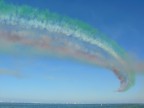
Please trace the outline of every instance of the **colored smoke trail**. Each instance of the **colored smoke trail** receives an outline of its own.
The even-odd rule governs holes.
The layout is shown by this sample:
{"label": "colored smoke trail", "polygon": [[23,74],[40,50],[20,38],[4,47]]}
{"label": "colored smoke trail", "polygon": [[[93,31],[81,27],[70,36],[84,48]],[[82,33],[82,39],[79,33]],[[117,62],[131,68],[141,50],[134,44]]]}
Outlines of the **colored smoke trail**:
{"label": "colored smoke trail", "polygon": [[3,75],[8,75],[16,77],[18,77],[18,78],[22,76],[19,72],[15,71],[13,71],[5,69],[0,69],[0,74]]}
{"label": "colored smoke trail", "polygon": [[[11,4],[7,4],[2,0],[0,0],[0,52],[8,53],[23,54],[21,53],[27,54],[31,53],[31,54],[35,53],[48,54],[60,56],[65,57],[71,57],[78,60],[82,60],[82,61],[97,65],[101,67],[109,69],[113,71],[116,75],[120,81],[121,85],[118,91],[124,91],[130,88],[134,84],[135,76],[134,77],[135,71],[130,62],[131,61],[128,56],[126,52],[116,43],[107,37],[103,35],[98,31],[94,28],[80,21],[71,19],[71,18],[61,16],[51,12],[37,9],[27,6],[18,6]],[[22,51],[21,48],[24,48],[28,50]]]}

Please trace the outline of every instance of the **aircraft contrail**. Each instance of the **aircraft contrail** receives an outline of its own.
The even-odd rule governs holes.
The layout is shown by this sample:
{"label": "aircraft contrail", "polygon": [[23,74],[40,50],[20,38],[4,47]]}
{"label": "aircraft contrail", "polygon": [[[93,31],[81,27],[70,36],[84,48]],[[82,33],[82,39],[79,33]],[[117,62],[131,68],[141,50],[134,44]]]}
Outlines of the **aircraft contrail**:
{"label": "aircraft contrail", "polygon": [[[18,6],[13,4],[8,4],[1,0],[0,1],[0,52],[12,53],[23,54],[21,53],[27,54],[31,53],[32,54],[37,53],[60,56],[65,57],[70,57],[76,60],[80,60],[88,63],[97,65],[103,68],[110,69],[117,77],[120,81],[120,87],[117,91],[124,91],[129,89],[133,84],[134,86],[135,78],[136,68],[134,68],[130,58],[126,51],[122,48],[115,42],[108,37],[99,32],[97,29],[81,21],[76,20],[71,18],[59,15],[55,13],[50,12],[47,10],[42,10],[31,7],[26,5],[22,6]],[[26,48],[25,52],[20,48]]]}

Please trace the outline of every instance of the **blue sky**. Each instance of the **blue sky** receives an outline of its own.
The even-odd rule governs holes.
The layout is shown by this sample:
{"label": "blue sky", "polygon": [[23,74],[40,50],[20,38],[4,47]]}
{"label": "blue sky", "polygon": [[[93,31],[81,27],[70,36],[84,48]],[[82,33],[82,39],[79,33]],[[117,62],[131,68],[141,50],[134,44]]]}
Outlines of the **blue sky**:
{"label": "blue sky", "polygon": [[[88,103],[107,103],[138,102],[144,102],[143,85],[144,77],[140,75],[136,77],[136,85],[129,90],[121,93],[115,92],[119,86],[119,82],[115,75],[111,71],[101,68],[69,59],[65,59],[50,57],[25,57],[27,56],[20,57],[9,55],[0,54],[0,60],[1,58],[0,67],[5,68],[12,70],[19,71],[26,74],[16,77],[4,75],[0,75],[0,101],[13,101],[32,102],[65,103],[69,102]],[[27,0],[6,0],[7,2],[11,2],[15,4],[26,4],[38,8],[44,9],[48,9],[53,12],[63,15],[68,16],[72,18],[77,19],[89,24],[98,29],[103,33],[117,42],[133,56],[136,58],[143,60],[144,58],[144,46],[143,48],[144,36],[143,38],[144,32],[143,28],[144,22],[144,6],[144,1],[140,0],[54,0],[37,0],[33,1]]]}

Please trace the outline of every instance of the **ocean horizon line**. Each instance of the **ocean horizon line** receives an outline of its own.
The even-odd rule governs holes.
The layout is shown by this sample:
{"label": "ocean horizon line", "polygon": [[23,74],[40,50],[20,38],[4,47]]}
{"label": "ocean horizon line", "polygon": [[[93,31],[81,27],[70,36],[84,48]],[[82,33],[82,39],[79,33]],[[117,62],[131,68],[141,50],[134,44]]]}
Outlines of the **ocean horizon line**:
{"label": "ocean horizon line", "polygon": [[131,104],[129,105],[138,104],[144,105],[144,103],[86,103],[72,102],[61,103],[57,103],[51,102],[53,103],[45,102],[10,102],[4,101],[0,101],[0,104],[54,104],[59,105],[57,104],[62,105],[68,104],[71,105],[76,105],[74,104],[80,105],[78,104],[87,105],[104,105],[111,104],[109,105],[116,104],[128,104],[126,105]]}

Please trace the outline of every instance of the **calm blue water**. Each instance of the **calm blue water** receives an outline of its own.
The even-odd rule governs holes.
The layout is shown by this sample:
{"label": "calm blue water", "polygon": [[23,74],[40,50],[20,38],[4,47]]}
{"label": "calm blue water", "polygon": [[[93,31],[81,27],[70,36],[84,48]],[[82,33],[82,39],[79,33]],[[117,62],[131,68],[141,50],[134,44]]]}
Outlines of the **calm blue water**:
{"label": "calm blue water", "polygon": [[144,104],[103,104],[102,106],[99,104],[32,104],[16,103],[0,103],[0,108],[144,108]]}

